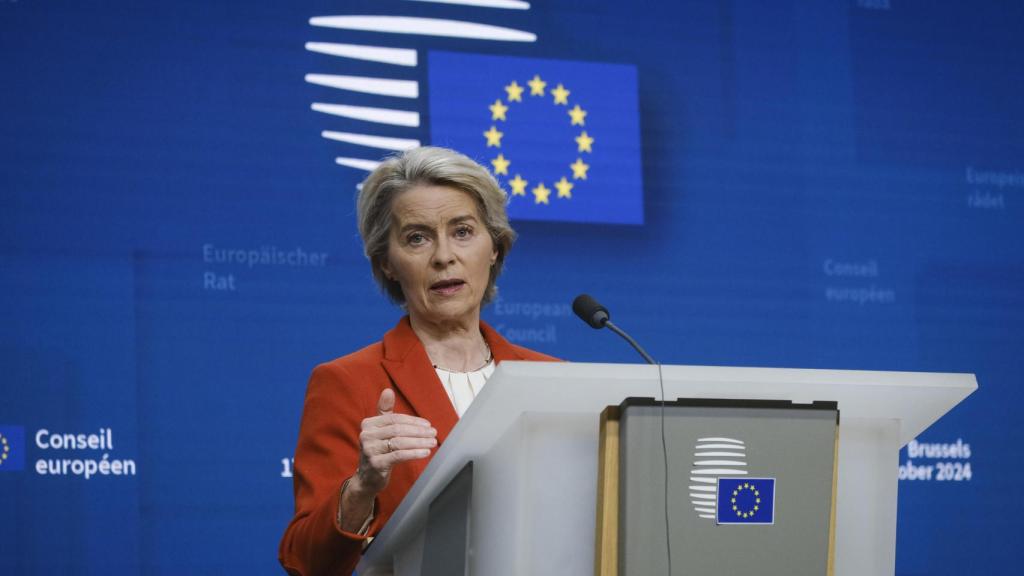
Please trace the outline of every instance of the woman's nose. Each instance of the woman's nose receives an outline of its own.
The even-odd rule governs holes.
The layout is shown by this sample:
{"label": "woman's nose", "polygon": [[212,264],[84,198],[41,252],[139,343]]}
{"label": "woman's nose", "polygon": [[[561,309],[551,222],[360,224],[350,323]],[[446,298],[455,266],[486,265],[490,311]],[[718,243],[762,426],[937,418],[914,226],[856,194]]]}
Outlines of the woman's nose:
{"label": "woman's nose", "polygon": [[438,267],[444,267],[453,263],[454,261],[454,253],[451,248],[451,244],[447,238],[441,237],[435,244],[436,248],[433,255],[433,264]]}

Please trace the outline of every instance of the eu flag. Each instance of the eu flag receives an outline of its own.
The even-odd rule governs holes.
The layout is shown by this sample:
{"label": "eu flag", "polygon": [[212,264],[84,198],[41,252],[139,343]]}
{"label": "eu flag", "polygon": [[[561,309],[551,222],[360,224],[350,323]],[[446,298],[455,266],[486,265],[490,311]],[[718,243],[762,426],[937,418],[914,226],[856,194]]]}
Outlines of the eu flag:
{"label": "eu flag", "polygon": [[775,478],[718,478],[717,512],[717,524],[774,524],[774,504]]}
{"label": "eu flag", "polygon": [[24,435],[24,428],[20,426],[0,425],[0,472],[5,471],[21,471],[24,467],[25,456]]}
{"label": "eu flag", "polygon": [[441,52],[428,53],[429,102],[431,143],[457,149],[489,168],[510,195],[509,214],[512,220],[533,220],[633,224],[643,224],[643,203],[636,68],[628,65]]}

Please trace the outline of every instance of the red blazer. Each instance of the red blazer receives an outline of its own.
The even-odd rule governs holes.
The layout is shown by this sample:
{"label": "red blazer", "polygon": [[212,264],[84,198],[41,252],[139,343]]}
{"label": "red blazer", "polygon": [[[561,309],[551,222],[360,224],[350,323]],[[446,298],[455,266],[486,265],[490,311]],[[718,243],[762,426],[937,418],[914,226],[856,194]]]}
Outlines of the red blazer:
{"label": "red blazer", "polygon": [[[341,530],[336,521],[342,482],[355,473],[359,460],[359,436],[362,419],[377,415],[378,398],[384,389],[392,387],[396,395],[395,412],[415,415],[427,419],[437,429],[440,446],[459,419],[423,347],[406,316],[380,341],[356,352],[315,367],[308,385],[295,456],[294,475],[295,515],[284,533],[279,549],[279,559],[283,567],[292,575],[350,575],[358,563],[366,537]],[[376,498],[374,519],[368,532],[371,536],[379,532],[428,463],[428,459],[401,463],[392,470],[388,486]],[[485,323],[481,322],[481,331],[496,361],[511,360],[551,361],[555,358],[511,344]]]}

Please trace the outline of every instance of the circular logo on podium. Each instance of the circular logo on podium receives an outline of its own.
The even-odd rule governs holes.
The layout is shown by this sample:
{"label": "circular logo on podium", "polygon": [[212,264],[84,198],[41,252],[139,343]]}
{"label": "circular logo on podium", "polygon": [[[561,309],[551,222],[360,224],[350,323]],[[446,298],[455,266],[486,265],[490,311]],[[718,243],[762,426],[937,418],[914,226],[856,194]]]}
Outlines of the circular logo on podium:
{"label": "circular logo on podium", "polygon": [[719,478],[743,476],[748,475],[745,442],[738,439],[726,437],[704,437],[697,440],[694,451],[690,476],[689,495],[691,502],[698,517],[711,520],[716,520]]}

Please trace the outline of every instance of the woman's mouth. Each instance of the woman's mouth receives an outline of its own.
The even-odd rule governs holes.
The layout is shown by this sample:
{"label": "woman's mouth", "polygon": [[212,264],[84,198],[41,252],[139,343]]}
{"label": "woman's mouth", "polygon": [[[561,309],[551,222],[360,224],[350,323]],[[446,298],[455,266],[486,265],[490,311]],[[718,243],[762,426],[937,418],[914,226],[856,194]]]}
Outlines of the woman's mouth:
{"label": "woman's mouth", "polygon": [[465,283],[462,279],[447,279],[434,283],[429,287],[432,292],[447,296],[447,295],[451,295],[459,291]]}

